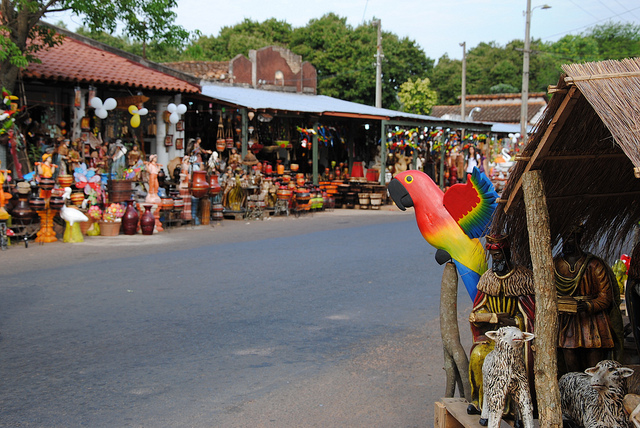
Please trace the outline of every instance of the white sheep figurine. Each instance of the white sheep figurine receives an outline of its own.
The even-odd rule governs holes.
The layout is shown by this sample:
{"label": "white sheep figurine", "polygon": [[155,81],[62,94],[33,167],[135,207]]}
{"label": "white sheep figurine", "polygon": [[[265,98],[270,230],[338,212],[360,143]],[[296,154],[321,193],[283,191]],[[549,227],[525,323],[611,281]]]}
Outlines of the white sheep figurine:
{"label": "white sheep figurine", "polygon": [[613,360],[602,360],[594,367],[586,369],[584,373],[578,372],[571,372],[564,375],[560,378],[559,385],[562,411],[564,415],[585,428],[629,428],[630,425],[624,412],[623,401],[626,391],[625,379],[633,374],[633,370],[628,368]]}
{"label": "white sheep figurine", "polygon": [[482,411],[480,423],[484,425],[488,424],[488,428],[498,428],[508,396],[512,397],[517,404],[525,428],[533,428],[533,408],[523,351],[525,342],[534,339],[533,333],[523,332],[518,327],[509,326],[487,332],[486,336],[495,342],[495,347],[486,357],[482,367],[484,396],[482,406]]}

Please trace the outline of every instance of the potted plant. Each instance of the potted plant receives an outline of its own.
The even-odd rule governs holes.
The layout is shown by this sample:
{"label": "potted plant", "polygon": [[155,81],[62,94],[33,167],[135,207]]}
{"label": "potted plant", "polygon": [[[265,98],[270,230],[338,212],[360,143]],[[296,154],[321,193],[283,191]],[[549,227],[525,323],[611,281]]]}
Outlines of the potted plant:
{"label": "potted plant", "polygon": [[121,225],[121,219],[124,214],[124,209],[121,204],[117,203],[110,203],[105,209],[102,216],[102,220],[99,221],[100,233],[101,236],[115,236],[119,234]]}

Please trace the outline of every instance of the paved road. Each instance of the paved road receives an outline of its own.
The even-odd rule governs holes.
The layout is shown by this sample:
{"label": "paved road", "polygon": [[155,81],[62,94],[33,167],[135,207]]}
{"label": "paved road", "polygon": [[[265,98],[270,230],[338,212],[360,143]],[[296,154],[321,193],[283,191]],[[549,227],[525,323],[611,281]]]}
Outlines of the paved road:
{"label": "paved road", "polygon": [[[0,253],[0,426],[55,427],[420,427],[433,426],[433,405],[445,389],[438,316],[441,269],[433,260],[433,250],[419,235],[412,212],[337,210],[296,219],[277,217],[260,222],[226,221],[220,226],[175,229],[155,236],[88,237],[85,243],[17,246]],[[461,295],[459,307],[462,319],[470,308],[470,300]]]}

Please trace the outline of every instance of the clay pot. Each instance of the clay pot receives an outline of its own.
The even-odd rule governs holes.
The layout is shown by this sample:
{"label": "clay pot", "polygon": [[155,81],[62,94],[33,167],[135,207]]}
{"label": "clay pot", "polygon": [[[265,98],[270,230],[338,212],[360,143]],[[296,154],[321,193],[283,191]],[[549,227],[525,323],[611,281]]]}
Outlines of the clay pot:
{"label": "clay pot", "polygon": [[100,231],[100,236],[117,236],[120,232],[121,222],[113,222],[99,221]]}
{"label": "clay pot", "polygon": [[225,139],[218,139],[216,142],[216,149],[218,152],[222,152],[224,151],[226,147],[226,143]]}
{"label": "clay pot", "polygon": [[39,211],[44,211],[46,206],[45,199],[40,197],[36,197],[31,199],[29,203],[31,208],[34,210]]}
{"label": "clay pot", "polygon": [[85,197],[84,193],[78,192],[70,194],[70,198],[71,202],[78,207],[80,207]]}
{"label": "clay pot", "polygon": [[140,219],[140,225],[143,235],[152,235],[154,230],[155,224],[155,219],[151,209],[153,205],[145,204],[147,205],[143,205],[145,211]]}
{"label": "clay pot", "polygon": [[193,171],[192,177],[191,190],[193,197],[200,198],[207,196],[210,190],[210,186],[206,179],[206,171]]}
{"label": "clay pot", "polygon": [[10,213],[12,217],[13,224],[20,225],[26,225],[34,223],[38,217],[37,213],[30,206],[28,198],[29,194],[18,193],[19,200],[18,201]]}
{"label": "clay pot", "polygon": [[221,187],[219,183],[219,178],[217,174],[213,174],[210,176],[209,183],[210,187],[209,194],[212,195],[217,195],[222,191]]}
{"label": "clay pot", "polygon": [[49,203],[49,207],[52,209],[57,210],[61,209],[64,205],[64,200],[62,196],[52,196],[50,199]]}
{"label": "clay pot", "polygon": [[39,181],[39,185],[40,189],[45,190],[45,191],[52,190],[55,184],[55,180],[51,177],[47,178],[41,177]]}
{"label": "clay pot", "polygon": [[133,235],[137,233],[137,229],[138,225],[139,215],[134,205],[133,200],[127,200],[127,207],[124,214],[122,218],[122,229],[124,234],[129,235]]}
{"label": "clay pot", "polygon": [[73,175],[59,175],[57,179],[57,180],[59,187],[63,188],[65,187],[69,187],[73,184],[74,180],[74,179]]}

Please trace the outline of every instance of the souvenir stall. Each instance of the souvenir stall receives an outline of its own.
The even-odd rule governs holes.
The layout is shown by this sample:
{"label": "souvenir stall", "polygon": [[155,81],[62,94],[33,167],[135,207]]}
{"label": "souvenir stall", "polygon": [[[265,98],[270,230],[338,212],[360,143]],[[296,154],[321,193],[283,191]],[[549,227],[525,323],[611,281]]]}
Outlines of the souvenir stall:
{"label": "souvenir stall", "polygon": [[[584,398],[576,399],[582,388],[577,382],[568,388],[567,383],[578,372],[595,375],[601,371],[627,377],[632,373],[620,364],[638,364],[640,311],[636,284],[640,282],[638,231],[640,184],[639,136],[633,112],[637,107],[637,90],[640,77],[640,59],[567,65],[562,68],[565,73],[555,87],[550,88],[553,97],[527,144],[518,155],[501,197],[489,233],[509,238],[512,263],[531,269],[535,285],[534,329],[536,353],[533,359],[535,383],[530,389],[538,410],[540,426],[561,426],[563,412],[580,425],[589,413],[589,404],[581,410],[571,407],[570,403],[584,403]],[[621,426],[638,423],[638,389],[630,382],[631,388],[617,398],[597,404],[601,414],[587,416],[598,418],[604,415],[622,421]],[[477,420],[478,416],[466,413],[471,397],[455,399],[452,391],[436,407],[436,426],[446,427]]]}

